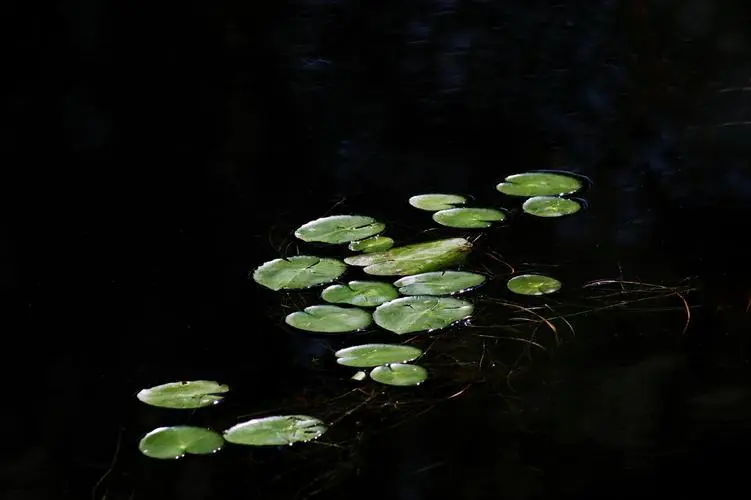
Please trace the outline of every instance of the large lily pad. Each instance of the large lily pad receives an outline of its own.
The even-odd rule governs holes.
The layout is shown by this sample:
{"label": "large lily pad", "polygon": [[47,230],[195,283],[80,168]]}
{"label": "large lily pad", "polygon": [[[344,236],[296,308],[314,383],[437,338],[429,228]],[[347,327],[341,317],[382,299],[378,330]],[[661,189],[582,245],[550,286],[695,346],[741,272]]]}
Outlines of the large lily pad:
{"label": "large lily pad", "polygon": [[577,212],[581,209],[581,205],[575,200],[551,196],[536,196],[525,201],[522,206],[523,211],[531,215],[542,217],[559,217],[572,214]]}
{"label": "large lily pad", "polygon": [[463,205],[467,201],[465,197],[453,194],[424,194],[410,197],[408,201],[410,205],[416,208],[427,211],[438,211],[453,208],[457,205]]}
{"label": "large lily pad", "polygon": [[363,307],[374,307],[398,297],[398,292],[390,283],[370,281],[352,281],[345,285],[332,285],[323,290],[322,297],[325,301],[332,303],[340,303]]}
{"label": "large lily pad", "polygon": [[543,295],[553,293],[559,290],[562,286],[561,282],[551,277],[542,275],[532,274],[524,274],[512,278],[508,281],[507,286],[509,290],[515,293],[525,295]]}
{"label": "large lily pad", "polygon": [[160,459],[177,459],[182,457],[186,454],[199,454],[203,455],[215,453],[223,447],[224,443],[222,436],[211,430],[199,427],[186,426],[159,427],[144,436],[139,443],[139,450],[148,457]]}
{"label": "large lily pad", "polygon": [[193,409],[211,406],[220,402],[223,398],[223,394],[229,391],[229,387],[214,381],[197,380],[195,381],[184,381],[168,383],[141,390],[137,394],[137,398],[144,403],[154,406],[175,409]]}
{"label": "large lily pad", "polygon": [[414,386],[419,385],[428,378],[428,372],[422,367],[417,365],[403,364],[396,363],[374,368],[370,373],[371,379],[377,382],[388,385],[397,386]]}
{"label": "large lily pad", "polygon": [[282,289],[302,289],[333,281],[342,275],[346,270],[346,265],[339,260],[330,258],[321,258],[313,256],[294,256],[286,259],[275,259],[259,266],[253,273],[253,279],[261,285],[276,291]]}
{"label": "large lily pad", "polygon": [[371,217],[355,215],[337,215],[320,218],[302,225],[295,232],[295,236],[306,242],[318,242],[335,244],[346,243],[367,238],[382,232],[385,228],[385,224],[377,221]]}
{"label": "large lily pad", "polygon": [[361,251],[365,253],[378,252],[388,250],[393,246],[394,242],[392,238],[385,236],[379,235],[361,240],[351,242],[348,246],[349,249],[353,251]]}
{"label": "large lily pad", "polygon": [[228,443],[257,446],[273,446],[290,445],[294,443],[310,441],[316,439],[326,432],[327,428],[321,420],[305,415],[290,415],[286,416],[276,416],[254,419],[236,425],[224,431],[224,438]]}
{"label": "large lily pad", "polygon": [[530,172],[528,173],[517,174],[506,177],[505,182],[500,183],[496,186],[498,191],[511,196],[522,196],[529,197],[534,196],[561,195],[574,193],[582,188],[582,182],[578,179],[574,177],[560,173],[544,172]]}
{"label": "large lily pad", "polygon": [[470,272],[456,271],[438,271],[408,276],[400,279],[394,282],[394,286],[398,287],[401,294],[406,295],[447,295],[464,291],[480,285],[485,282],[486,278],[482,275]]}
{"label": "large lily pad", "polygon": [[299,329],[313,332],[328,333],[335,333],[350,332],[362,329],[371,324],[372,318],[370,313],[361,309],[355,308],[347,308],[331,305],[315,305],[307,307],[302,311],[296,311],[286,316],[285,322],[289,325]]}
{"label": "large lily pad", "polygon": [[499,222],[504,220],[506,216],[502,211],[484,208],[451,208],[453,209],[442,210],[434,213],[432,217],[435,222],[448,227],[472,229],[479,228],[488,228],[495,222]]}
{"label": "large lily pad", "polygon": [[407,275],[444,269],[460,263],[471,249],[471,243],[462,237],[446,239],[394,248],[387,251],[347,257],[343,260],[348,264],[356,266],[363,266],[366,273],[373,275]]}
{"label": "large lily pad", "polygon": [[374,367],[392,363],[405,363],[416,359],[423,354],[421,349],[411,346],[391,344],[365,344],[341,349],[336,351],[337,363],[345,366],[362,368],[367,367]]}
{"label": "large lily pad", "polygon": [[456,322],[470,317],[474,309],[473,305],[469,302],[449,297],[413,296],[396,299],[378,306],[373,314],[373,318],[378,325],[387,330],[400,334],[423,331],[431,331],[444,328]]}

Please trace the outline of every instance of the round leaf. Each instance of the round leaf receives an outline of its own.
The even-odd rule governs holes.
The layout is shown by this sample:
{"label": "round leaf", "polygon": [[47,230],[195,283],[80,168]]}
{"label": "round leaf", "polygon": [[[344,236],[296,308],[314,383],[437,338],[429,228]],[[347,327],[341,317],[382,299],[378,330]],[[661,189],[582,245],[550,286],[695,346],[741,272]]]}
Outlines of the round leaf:
{"label": "round leaf", "polygon": [[306,442],[316,439],[325,433],[327,429],[323,422],[316,418],[304,415],[291,415],[287,416],[277,416],[254,419],[236,425],[224,431],[224,439],[230,443],[257,446],[273,446],[290,445],[297,442]]}
{"label": "round leaf", "polygon": [[393,246],[394,242],[392,238],[385,236],[379,236],[381,235],[351,242],[348,246],[349,249],[353,251],[361,251],[365,253],[378,252],[388,250]]}
{"label": "round leaf", "polygon": [[498,222],[505,219],[505,214],[499,210],[482,208],[451,208],[453,209],[443,210],[434,213],[432,217],[435,222],[448,227],[473,229],[476,228],[486,228],[491,226],[493,222]]}
{"label": "round leaf", "polygon": [[409,276],[400,279],[394,282],[394,286],[399,287],[399,292],[404,295],[447,295],[464,291],[480,285],[485,282],[485,276],[478,274],[469,272],[455,271],[438,271]]}
{"label": "round leaf", "polygon": [[427,371],[422,367],[417,365],[401,364],[396,363],[384,366],[380,366],[373,369],[370,373],[371,379],[377,382],[388,385],[397,386],[414,386],[419,385],[428,378]]}
{"label": "round leaf", "polygon": [[561,282],[553,278],[547,276],[534,274],[527,274],[514,277],[509,280],[507,284],[508,289],[515,293],[525,295],[541,295],[553,293],[559,290],[562,286]]}
{"label": "round leaf", "polygon": [[275,259],[265,263],[255,270],[252,278],[261,285],[276,291],[282,289],[302,289],[333,281],[341,276],[346,270],[346,265],[339,260],[335,259],[310,256],[295,256],[285,259]]}
{"label": "round leaf", "polygon": [[320,218],[302,225],[295,232],[295,236],[306,242],[317,242],[337,244],[350,242],[367,238],[382,232],[386,225],[370,217],[353,215],[339,215]]}
{"label": "round leaf", "polygon": [[369,281],[352,281],[345,285],[332,285],[323,290],[322,297],[325,301],[332,303],[341,303],[364,307],[374,307],[398,297],[398,291],[389,283]]}
{"label": "round leaf", "polygon": [[568,199],[551,196],[536,196],[525,201],[522,206],[523,211],[531,215],[542,217],[558,217],[572,214],[577,212],[581,209],[581,205],[575,200]]}
{"label": "round leaf", "polygon": [[507,195],[516,196],[537,196],[570,194],[575,192],[582,188],[582,182],[577,178],[563,174],[546,172],[530,172],[528,173],[517,174],[506,177],[505,182],[500,183],[496,186],[497,190]]}
{"label": "round leaf", "polygon": [[219,403],[223,398],[222,394],[229,391],[229,387],[213,381],[199,380],[195,381],[184,381],[168,383],[139,391],[137,397],[140,401],[153,406],[176,409],[192,409],[206,407]]}
{"label": "round leaf", "polygon": [[452,266],[462,261],[470,250],[472,246],[470,242],[463,238],[451,238],[436,241],[421,243],[394,248],[387,251],[346,257],[344,261],[348,264],[356,266],[363,266],[366,273],[373,275],[408,275],[437,270]]}
{"label": "round leaf", "polygon": [[370,313],[361,309],[355,308],[347,308],[330,305],[314,305],[306,308],[302,311],[294,312],[286,316],[285,320],[288,325],[300,329],[313,332],[330,333],[336,333],[356,331],[364,328],[371,324],[372,319]]}
{"label": "round leaf", "polygon": [[465,197],[459,195],[449,194],[426,194],[422,195],[417,195],[409,198],[409,204],[416,208],[428,211],[438,211],[452,208],[456,205],[461,205],[467,202]]}
{"label": "round leaf", "polygon": [[186,454],[212,454],[223,448],[224,440],[220,434],[208,429],[189,426],[159,427],[148,433],[139,441],[139,450],[148,457],[160,459],[177,459],[182,457]]}
{"label": "round leaf", "polygon": [[470,302],[448,297],[414,296],[396,299],[377,307],[373,314],[374,322],[385,329],[400,334],[422,331],[430,331],[444,328],[458,321],[468,318],[473,312],[473,306]]}
{"label": "round leaf", "polygon": [[392,363],[405,363],[416,359],[422,355],[422,350],[412,346],[389,344],[365,344],[341,349],[334,354],[337,358],[337,363],[345,366],[362,368],[365,367],[374,367]]}

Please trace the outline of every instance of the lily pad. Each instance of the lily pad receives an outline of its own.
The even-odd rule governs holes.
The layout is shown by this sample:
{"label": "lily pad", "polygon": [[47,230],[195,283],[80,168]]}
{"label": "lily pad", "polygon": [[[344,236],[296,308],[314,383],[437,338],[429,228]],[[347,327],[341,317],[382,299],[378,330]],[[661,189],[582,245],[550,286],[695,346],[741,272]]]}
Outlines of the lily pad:
{"label": "lily pad", "polygon": [[552,196],[536,196],[525,201],[522,206],[523,211],[531,215],[542,217],[558,217],[572,214],[577,212],[581,209],[581,205],[577,201],[569,199]]}
{"label": "lily pad", "polygon": [[399,292],[404,295],[447,295],[464,291],[480,285],[485,282],[486,278],[482,275],[470,272],[456,271],[438,271],[408,276],[400,279],[394,282],[394,286],[399,287]]}
{"label": "lily pad", "polygon": [[451,208],[453,209],[442,210],[434,213],[432,217],[435,222],[448,227],[473,229],[476,228],[488,228],[495,222],[499,222],[505,219],[506,215],[501,211],[493,209],[481,208]]}
{"label": "lily pad", "polygon": [[361,309],[355,308],[347,308],[330,305],[316,305],[307,307],[302,311],[294,312],[286,316],[285,322],[289,325],[296,328],[312,332],[331,333],[339,333],[360,330],[371,324],[372,318],[370,313]]}
{"label": "lily pad", "polygon": [[295,232],[296,237],[307,242],[318,242],[335,244],[346,243],[367,238],[382,232],[386,225],[370,217],[355,215],[338,215],[320,218],[302,225]]}
{"label": "lily pad", "polygon": [[137,397],[140,401],[153,406],[175,409],[193,409],[211,406],[220,402],[223,398],[223,394],[229,391],[229,387],[214,381],[198,380],[196,381],[184,381],[168,383],[141,390],[137,393]]}
{"label": "lily pad", "polygon": [[394,299],[398,297],[398,291],[389,283],[370,281],[352,281],[345,285],[332,285],[323,290],[322,297],[325,301],[332,303],[340,303],[363,307],[374,307]]}
{"label": "lily pad", "polygon": [[368,367],[374,367],[392,363],[405,363],[416,359],[423,354],[422,350],[411,346],[391,344],[365,344],[341,349],[334,354],[337,358],[337,363],[345,366],[361,368]]}
{"label": "lily pad", "polygon": [[159,427],[144,436],[139,443],[139,450],[148,457],[160,459],[177,459],[182,457],[186,454],[196,454],[203,455],[215,453],[223,447],[224,443],[222,436],[211,430],[199,427],[186,426]]}
{"label": "lily pad", "polygon": [[532,196],[561,195],[574,193],[582,188],[582,182],[578,179],[574,177],[560,173],[542,172],[531,172],[512,175],[505,178],[505,182],[500,183],[496,186],[497,190],[507,195],[531,197]]}
{"label": "lily pad", "polygon": [[378,306],[373,314],[373,318],[378,325],[385,329],[398,334],[402,334],[423,331],[431,331],[447,327],[456,322],[470,317],[474,309],[473,305],[466,301],[448,297],[412,296],[397,299]]}
{"label": "lily pad", "polygon": [[428,378],[428,373],[423,367],[416,365],[395,363],[384,366],[380,366],[373,369],[370,373],[371,379],[377,382],[388,385],[397,386],[414,386],[419,385]]}
{"label": "lily pad", "polygon": [[543,295],[553,293],[559,290],[562,286],[561,282],[551,277],[534,274],[526,274],[514,277],[509,280],[507,284],[508,289],[515,293],[525,295]]}
{"label": "lily pad", "polygon": [[425,194],[409,197],[409,204],[418,209],[429,211],[438,211],[452,208],[456,205],[463,205],[467,201],[465,197],[453,194]]}
{"label": "lily pad", "polygon": [[471,249],[471,243],[462,237],[446,239],[394,248],[384,252],[378,252],[347,257],[343,260],[348,264],[356,266],[363,266],[366,273],[373,275],[408,275],[443,269],[460,263]]}
{"label": "lily pad", "polygon": [[386,236],[382,236],[375,236],[361,240],[351,242],[348,246],[349,249],[353,251],[361,251],[365,253],[384,251],[390,249],[393,245],[395,241],[391,238]]}
{"label": "lily pad", "polygon": [[253,279],[261,285],[276,291],[282,289],[302,289],[333,281],[341,276],[346,270],[346,265],[340,260],[329,258],[322,258],[311,256],[294,256],[286,259],[275,259],[259,266],[253,273]]}
{"label": "lily pad", "polygon": [[291,445],[298,442],[307,442],[318,438],[326,432],[327,428],[321,420],[305,415],[289,415],[287,416],[276,416],[254,419],[236,425],[224,431],[224,439],[229,443],[257,446],[272,446]]}

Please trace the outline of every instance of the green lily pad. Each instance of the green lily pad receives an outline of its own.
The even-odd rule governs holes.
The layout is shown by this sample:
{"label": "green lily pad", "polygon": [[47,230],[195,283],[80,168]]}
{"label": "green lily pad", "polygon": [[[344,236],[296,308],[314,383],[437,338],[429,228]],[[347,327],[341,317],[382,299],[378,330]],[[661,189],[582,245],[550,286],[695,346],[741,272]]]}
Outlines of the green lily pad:
{"label": "green lily pad", "polygon": [[372,315],[376,324],[387,330],[400,334],[423,331],[431,331],[447,327],[456,322],[470,317],[474,309],[473,305],[466,301],[448,297],[412,296],[397,299],[378,306]]}
{"label": "green lily pad", "polygon": [[394,282],[394,286],[398,287],[401,294],[406,295],[447,295],[467,290],[480,285],[485,282],[486,278],[482,275],[470,272],[456,271],[438,271],[408,276],[400,279]]}
{"label": "green lily pad", "polygon": [[388,385],[397,386],[414,386],[419,385],[428,378],[428,373],[423,367],[416,365],[395,363],[384,366],[379,366],[370,371],[370,375],[371,379],[377,382]]}
{"label": "green lily pad", "polygon": [[467,201],[465,197],[459,195],[449,194],[426,194],[422,195],[417,195],[409,198],[409,204],[418,209],[429,211],[438,211],[452,208],[456,205],[463,205]]}
{"label": "green lily pad", "polygon": [[327,428],[321,420],[305,415],[290,415],[286,416],[276,416],[254,419],[233,426],[224,432],[224,438],[228,443],[257,446],[272,446],[291,445],[298,442],[307,442],[318,438],[326,432]]}
{"label": "green lily pad", "polygon": [[332,303],[341,303],[364,307],[374,307],[394,299],[398,297],[398,291],[389,283],[370,281],[352,281],[345,285],[332,285],[323,290],[322,297],[325,301]]}
{"label": "green lily pad", "polygon": [[179,409],[193,409],[211,406],[220,402],[223,398],[222,394],[229,392],[229,386],[212,381],[198,380],[196,381],[184,381],[168,383],[141,390],[136,394],[139,400],[150,405],[164,408]]}
{"label": "green lily pad", "polygon": [[582,188],[582,183],[579,179],[565,174],[545,172],[530,172],[528,173],[517,174],[506,177],[505,182],[500,183],[496,186],[497,190],[507,195],[528,197],[533,196],[561,195],[574,193]]}
{"label": "green lily pad", "polygon": [[337,359],[337,363],[345,366],[361,368],[366,367],[374,367],[392,363],[405,363],[416,359],[423,354],[422,350],[412,346],[389,344],[365,344],[341,349],[335,352]]}
{"label": "green lily pad", "polygon": [[253,279],[261,285],[276,291],[282,289],[302,289],[333,281],[341,276],[346,270],[346,265],[339,260],[335,259],[310,256],[295,256],[285,259],[275,259],[259,266],[253,273]]}
{"label": "green lily pad", "polygon": [[495,222],[499,222],[505,219],[506,215],[501,211],[493,209],[479,208],[451,208],[453,209],[442,210],[434,213],[432,217],[435,222],[448,227],[473,229],[476,228],[488,228]]}
{"label": "green lily pad", "polygon": [[294,312],[286,316],[285,322],[289,325],[299,329],[313,332],[328,333],[335,333],[350,332],[363,329],[372,323],[372,318],[370,313],[361,309],[355,308],[347,308],[330,305],[315,305],[307,307],[302,311]]}
{"label": "green lily pad", "polygon": [[361,240],[351,242],[348,247],[351,251],[361,251],[365,253],[384,251],[390,249],[393,245],[395,241],[391,238],[386,236],[382,236],[375,236]]}
{"label": "green lily pad", "polygon": [[577,201],[569,199],[552,196],[536,196],[525,201],[522,206],[523,211],[531,215],[542,217],[558,217],[572,214],[577,212],[581,209],[581,205]]}
{"label": "green lily pad", "polygon": [[335,244],[346,243],[367,238],[382,232],[386,225],[370,217],[354,215],[338,215],[320,218],[302,225],[295,232],[296,237],[307,242],[318,242]]}
{"label": "green lily pad", "polygon": [[559,290],[562,286],[561,282],[551,277],[534,274],[526,274],[514,277],[509,280],[507,284],[508,289],[515,293],[525,295],[543,295],[553,293]]}
{"label": "green lily pad", "polygon": [[199,427],[186,426],[159,427],[144,436],[139,443],[139,450],[148,457],[160,459],[177,459],[182,457],[186,454],[196,454],[203,455],[215,453],[223,447],[224,443],[222,436],[211,430]]}
{"label": "green lily pad", "polygon": [[447,239],[398,247],[385,251],[347,257],[343,260],[348,264],[355,266],[363,266],[366,273],[373,275],[407,275],[443,269],[460,263],[471,249],[471,243],[462,237]]}

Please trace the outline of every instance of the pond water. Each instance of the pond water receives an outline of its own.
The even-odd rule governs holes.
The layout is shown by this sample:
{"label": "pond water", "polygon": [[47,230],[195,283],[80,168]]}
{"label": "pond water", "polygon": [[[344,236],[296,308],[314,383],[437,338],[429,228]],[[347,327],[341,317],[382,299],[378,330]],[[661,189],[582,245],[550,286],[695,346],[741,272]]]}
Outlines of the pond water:
{"label": "pond water", "polygon": [[[81,1],[63,11],[49,39],[30,33],[18,38],[44,68],[14,93],[15,144],[25,153],[17,174],[27,216],[10,227],[6,255],[11,327],[5,364],[11,388],[2,417],[7,435],[0,474],[4,498],[182,499],[251,498],[559,498],[630,497],[647,491],[681,496],[698,490],[728,494],[745,484],[743,453],[751,441],[749,309],[751,294],[745,234],[751,211],[748,6],[744,2],[610,1],[580,6],[564,2],[382,2],[376,6],[303,0],[260,8],[228,2],[170,9],[100,8]],[[419,387],[391,387],[350,379],[357,370],[336,365],[334,350],[361,342],[400,342],[407,339],[377,329],[328,337],[286,327],[285,314],[320,301],[314,291],[287,294],[262,288],[247,275],[262,263],[286,254],[349,255],[347,250],[296,241],[291,232],[310,220],[330,214],[362,214],[382,221],[398,244],[463,235],[475,244],[466,266],[493,278],[467,295],[476,305],[470,323],[413,338],[431,378]],[[331,427],[318,441],[286,447],[228,446],[217,454],[166,461],[147,458],[138,451],[140,437],[159,426],[194,425],[223,430],[247,418],[293,413],[317,416]],[[579,196],[587,205],[581,212],[562,218],[534,218],[494,187],[508,175],[540,169],[571,171],[592,181]],[[489,229],[444,228],[406,202],[413,195],[433,192],[467,195],[472,206],[508,209],[508,219]],[[141,389],[176,380],[217,380],[232,388],[221,404],[192,411],[151,408],[134,397]],[[542,297],[515,296],[505,288],[511,270],[552,275],[564,284],[560,292]],[[53,159],[59,169],[37,176]]]}

